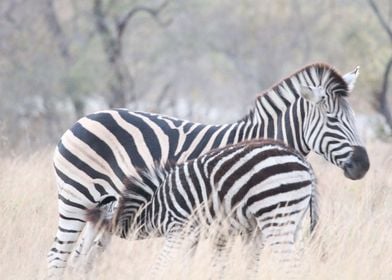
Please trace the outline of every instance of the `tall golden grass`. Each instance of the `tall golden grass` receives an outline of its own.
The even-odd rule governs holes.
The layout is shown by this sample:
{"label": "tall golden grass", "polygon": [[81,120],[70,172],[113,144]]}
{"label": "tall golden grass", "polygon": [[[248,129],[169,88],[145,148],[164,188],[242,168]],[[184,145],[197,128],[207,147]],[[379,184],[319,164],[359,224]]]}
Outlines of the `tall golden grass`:
{"label": "tall golden grass", "polygon": [[[392,145],[380,142],[367,145],[372,166],[365,178],[359,181],[351,181],[345,178],[340,170],[314,155],[309,156],[317,175],[320,194],[320,222],[318,230],[319,235],[314,241],[304,240],[304,251],[298,269],[300,279],[391,279],[392,271]],[[53,240],[57,225],[57,193],[51,163],[51,151],[47,149],[30,154],[0,159],[0,203],[1,207],[0,254],[0,279],[42,279],[46,277],[46,254]],[[96,263],[92,271],[88,275],[67,274],[67,279],[83,278],[94,279],[144,279],[148,277],[150,269],[162,248],[162,240],[125,241],[114,237],[109,247]],[[185,251],[180,252],[164,272],[164,278],[177,279],[215,279],[211,263],[213,255],[209,240],[200,243],[193,258],[183,256]],[[235,242],[228,256],[224,279],[244,279],[246,274],[245,250],[240,242]],[[265,279],[277,279],[282,276],[280,266],[269,261],[268,256],[263,257],[257,277]]]}

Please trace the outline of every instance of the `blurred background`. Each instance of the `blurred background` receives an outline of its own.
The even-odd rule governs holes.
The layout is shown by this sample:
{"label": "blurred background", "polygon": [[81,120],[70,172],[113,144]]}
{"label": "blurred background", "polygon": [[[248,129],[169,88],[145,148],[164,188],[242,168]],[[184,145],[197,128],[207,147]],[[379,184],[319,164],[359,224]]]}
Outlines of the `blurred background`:
{"label": "blurred background", "polygon": [[153,0],[149,1],[127,0],[0,0],[0,153],[15,153],[55,144],[67,128],[83,115],[99,110],[118,107],[162,113],[199,122],[222,123],[235,121],[247,113],[257,94],[306,64],[321,61],[331,64],[344,74],[360,64],[360,77],[349,100],[357,113],[358,125],[366,142],[376,138],[391,142],[392,116],[392,87],[387,83],[392,61],[392,0],[386,0],[243,0],[239,1],[221,0]]}
{"label": "blurred background", "polygon": [[[321,61],[332,64],[342,75],[360,65],[360,76],[349,99],[357,115],[358,126],[368,149],[372,167],[364,180],[348,181],[339,169],[317,156],[308,157],[315,168],[320,192],[322,242],[307,243],[300,268],[304,271],[302,279],[391,279],[392,245],[390,235],[392,228],[392,143],[392,84],[388,83],[392,66],[392,0],[108,0],[0,0],[0,199],[1,211],[0,252],[1,274],[8,279],[44,279],[47,271],[46,255],[51,244],[57,223],[57,194],[50,156],[61,135],[80,117],[98,110],[119,107],[166,114],[198,122],[216,124],[236,121],[247,113],[258,94],[306,64]],[[116,238],[102,261],[94,270],[91,279],[137,279],[145,279],[156,254],[160,252],[161,244],[153,241],[124,242]],[[190,267],[174,264],[169,271],[170,279],[200,279],[209,274],[208,265],[213,256],[212,250],[201,250]],[[246,263],[240,254],[232,254],[226,279],[243,279]],[[267,279],[277,279],[276,274],[267,271]]]}

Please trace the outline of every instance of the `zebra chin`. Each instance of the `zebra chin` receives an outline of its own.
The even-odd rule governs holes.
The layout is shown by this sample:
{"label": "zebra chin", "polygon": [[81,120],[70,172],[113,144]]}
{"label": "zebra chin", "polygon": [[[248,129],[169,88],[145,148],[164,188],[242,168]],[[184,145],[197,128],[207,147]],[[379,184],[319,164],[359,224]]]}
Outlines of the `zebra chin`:
{"label": "zebra chin", "polygon": [[369,159],[367,152],[365,148],[361,146],[353,146],[353,151],[350,157],[345,163],[343,166],[344,174],[347,178],[354,180],[358,180],[364,177],[367,172],[368,171],[370,166]]}

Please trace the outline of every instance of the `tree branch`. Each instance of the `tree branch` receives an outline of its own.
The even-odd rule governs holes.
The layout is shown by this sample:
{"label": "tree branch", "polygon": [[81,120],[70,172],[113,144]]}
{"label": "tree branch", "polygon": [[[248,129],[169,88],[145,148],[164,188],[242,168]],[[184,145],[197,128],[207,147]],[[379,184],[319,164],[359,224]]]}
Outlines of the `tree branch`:
{"label": "tree branch", "polygon": [[18,6],[22,6],[25,4],[26,0],[22,0],[24,1],[15,2],[17,1],[8,1],[10,2],[8,6],[5,10],[1,15],[7,22],[13,25],[16,29],[20,30],[22,29],[22,25],[19,18],[14,15],[15,10],[16,10],[20,7]]}
{"label": "tree branch", "polygon": [[121,38],[128,23],[136,14],[143,12],[148,14],[160,25],[165,26],[171,22],[163,22],[159,19],[159,15],[164,8],[168,5],[169,1],[167,0],[160,4],[156,9],[144,6],[137,6],[127,12],[125,16],[117,22],[117,34],[119,38]]}
{"label": "tree branch", "polygon": [[381,25],[388,34],[391,41],[392,43],[392,31],[391,27],[390,27],[385,19],[382,15],[377,5],[374,0],[368,0],[369,3],[372,9],[379,21]]}
{"label": "tree branch", "polygon": [[15,8],[16,4],[14,1],[11,1],[10,5],[7,8],[3,15],[4,15],[4,18],[9,22],[13,24],[17,23],[16,22],[13,16],[13,12]]}

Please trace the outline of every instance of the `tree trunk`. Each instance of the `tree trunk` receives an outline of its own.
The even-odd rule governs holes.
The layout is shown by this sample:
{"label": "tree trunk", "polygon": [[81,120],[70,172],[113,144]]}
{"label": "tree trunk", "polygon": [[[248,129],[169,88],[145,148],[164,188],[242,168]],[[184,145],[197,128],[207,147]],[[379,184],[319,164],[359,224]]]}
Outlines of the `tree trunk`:
{"label": "tree trunk", "polygon": [[[111,74],[108,84],[111,96],[107,97],[107,101],[110,107],[125,107],[127,103],[134,100],[133,85],[133,79],[123,59],[122,50],[122,41],[119,33],[111,31],[108,25],[102,6],[102,0],[94,0],[94,15],[96,28],[101,37],[104,47],[104,49]],[[131,99],[127,97],[131,95]]]}
{"label": "tree trunk", "polygon": [[385,69],[383,77],[382,87],[381,90],[378,95],[378,111],[384,116],[387,123],[390,128],[392,129],[392,115],[388,100],[387,95],[389,88],[389,76],[392,66],[392,57],[391,57],[388,62]]}
{"label": "tree trunk", "polygon": [[[385,71],[383,76],[382,87],[381,91],[377,95],[377,102],[378,104],[376,109],[384,116],[386,121],[388,125],[392,131],[392,117],[391,110],[389,104],[387,95],[389,90],[389,76],[392,65],[392,56],[386,65]],[[392,44],[392,29],[388,22],[384,17],[381,12],[374,0],[368,0],[370,6],[377,18],[381,26],[388,35],[388,36]]]}

